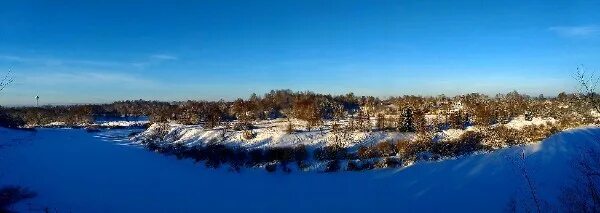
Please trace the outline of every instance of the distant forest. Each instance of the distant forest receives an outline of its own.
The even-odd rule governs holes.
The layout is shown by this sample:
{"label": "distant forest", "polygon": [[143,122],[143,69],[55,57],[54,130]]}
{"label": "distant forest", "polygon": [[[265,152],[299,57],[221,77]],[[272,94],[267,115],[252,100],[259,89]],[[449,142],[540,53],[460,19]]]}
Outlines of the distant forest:
{"label": "distant forest", "polygon": [[[413,96],[392,97],[385,99],[369,96],[357,96],[352,93],[344,95],[327,95],[310,92],[296,92],[289,90],[273,90],[261,96],[253,93],[249,98],[232,101],[190,101],[167,102],[139,100],[119,101],[108,104],[92,104],[76,105],[2,108],[0,112],[0,124],[6,127],[37,126],[55,122],[62,122],[68,125],[80,125],[93,124],[95,116],[148,116],[151,123],[157,123],[170,121],[185,124],[200,124],[210,128],[235,120],[239,123],[249,125],[254,121],[279,118],[293,118],[306,121],[308,128],[318,126],[325,120],[344,119],[350,117],[358,119],[376,117],[386,119],[385,115],[400,115],[409,112],[416,124],[428,113],[446,112],[451,121],[450,125],[461,125],[466,122],[484,125],[507,122],[514,117],[521,115],[528,117],[552,117],[562,120],[572,120],[576,123],[589,123],[592,118],[588,116],[593,107],[579,94],[560,93],[556,97],[548,98],[542,95],[534,97],[513,92],[491,96],[475,93],[451,97],[442,95],[433,97]],[[404,128],[399,126],[388,125],[389,121],[381,124],[380,128]],[[457,103],[464,105],[463,110],[451,111]],[[578,112],[576,116],[572,116],[571,112]],[[569,113],[565,113],[565,108],[569,108]]]}

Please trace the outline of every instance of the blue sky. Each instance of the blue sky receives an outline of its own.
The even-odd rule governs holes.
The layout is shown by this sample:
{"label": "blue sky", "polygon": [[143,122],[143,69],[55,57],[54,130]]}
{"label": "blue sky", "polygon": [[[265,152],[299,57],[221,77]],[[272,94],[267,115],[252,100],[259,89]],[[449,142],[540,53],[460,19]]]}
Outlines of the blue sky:
{"label": "blue sky", "polygon": [[407,94],[428,95],[446,94],[451,95],[474,92],[493,94],[515,90],[530,94],[554,95],[561,91],[575,91],[576,87],[571,75],[581,63],[588,70],[598,70],[600,66],[600,7],[600,1],[349,1],[174,1],[24,1],[0,1],[0,69],[13,69],[15,82],[0,95],[0,105],[25,105],[34,103],[33,97],[40,95],[42,103],[93,103],[127,99],[183,100],[247,97],[253,92],[261,94],[272,89],[310,90],[325,93],[340,94],[352,91],[360,95],[390,96]]}

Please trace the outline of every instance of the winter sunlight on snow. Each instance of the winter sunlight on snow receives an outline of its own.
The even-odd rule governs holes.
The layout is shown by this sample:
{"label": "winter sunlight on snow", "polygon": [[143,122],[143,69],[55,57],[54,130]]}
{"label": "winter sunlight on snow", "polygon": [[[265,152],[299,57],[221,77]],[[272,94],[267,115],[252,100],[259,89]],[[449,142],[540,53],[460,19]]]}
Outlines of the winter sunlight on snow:
{"label": "winter sunlight on snow", "polygon": [[600,212],[600,45],[600,1],[578,0],[516,1],[486,1],[466,0],[444,1],[359,0],[281,1],[276,0],[86,1],[21,0],[0,2],[0,213],[125,212],[363,212]]}

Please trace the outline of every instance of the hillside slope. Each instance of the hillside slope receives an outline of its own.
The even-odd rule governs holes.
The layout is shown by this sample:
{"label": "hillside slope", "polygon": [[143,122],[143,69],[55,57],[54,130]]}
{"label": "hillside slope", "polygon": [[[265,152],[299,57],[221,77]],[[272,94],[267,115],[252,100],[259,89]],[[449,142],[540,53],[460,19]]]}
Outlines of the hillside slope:
{"label": "hillside slope", "polygon": [[248,212],[282,211],[287,212],[305,212],[326,211],[343,212],[406,211],[410,212],[423,211],[504,212],[513,197],[520,205],[532,208],[533,204],[519,167],[521,152],[527,156],[524,164],[541,200],[547,202],[546,208],[558,208],[560,204],[557,199],[563,187],[569,183],[572,170],[572,162],[584,151],[590,148],[599,149],[600,128],[584,128],[559,133],[538,144],[437,162],[418,163],[412,166],[397,170],[389,169],[359,172],[341,172],[329,174],[310,172],[279,173],[271,174],[263,170],[245,169],[238,173],[221,170],[209,170],[188,160],[179,161],[173,157],[167,157],[133,146],[121,146],[105,142],[81,130],[43,129],[34,134],[1,129],[2,145],[11,144],[0,149],[0,185],[13,184],[25,186],[38,193],[38,197],[18,205],[15,209],[27,212],[31,209],[47,207],[62,212],[197,212],[205,211]]}

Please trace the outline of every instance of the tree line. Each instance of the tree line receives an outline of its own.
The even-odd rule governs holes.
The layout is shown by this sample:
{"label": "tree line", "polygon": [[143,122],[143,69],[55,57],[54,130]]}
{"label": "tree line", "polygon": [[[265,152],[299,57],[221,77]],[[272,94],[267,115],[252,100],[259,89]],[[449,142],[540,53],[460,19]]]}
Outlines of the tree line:
{"label": "tree line", "polygon": [[[375,129],[384,130],[419,131],[426,130],[425,115],[430,114],[444,115],[443,121],[439,121],[438,127],[459,128],[474,124],[487,125],[498,123],[505,123],[522,114],[528,118],[537,117],[553,117],[559,119],[577,120],[583,122],[590,119],[588,115],[592,107],[580,95],[561,93],[557,97],[547,98],[541,95],[534,97],[513,92],[491,96],[475,93],[451,97],[441,95],[433,97],[413,96],[392,97],[384,99],[371,96],[357,96],[352,93],[341,95],[320,94],[312,92],[296,92],[289,90],[273,90],[261,96],[253,94],[247,99],[240,98],[232,101],[189,101],[167,102],[139,100],[119,101],[108,104],[95,104],[33,107],[13,107],[0,109],[0,123],[8,128],[26,125],[37,126],[55,122],[62,122],[68,125],[83,125],[93,123],[96,116],[148,116],[152,123],[167,122],[171,121],[190,125],[203,125],[209,129],[235,120],[239,129],[250,129],[254,121],[279,118],[298,119],[305,122],[304,129],[310,130],[321,126],[324,120],[340,121],[349,120],[350,128],[369,130]],[[370,126],[369,118],[377,118],[376,126]],[[297,128],[290,125],[291,130]],[[577,116],[573,116],[574,111]]]}

